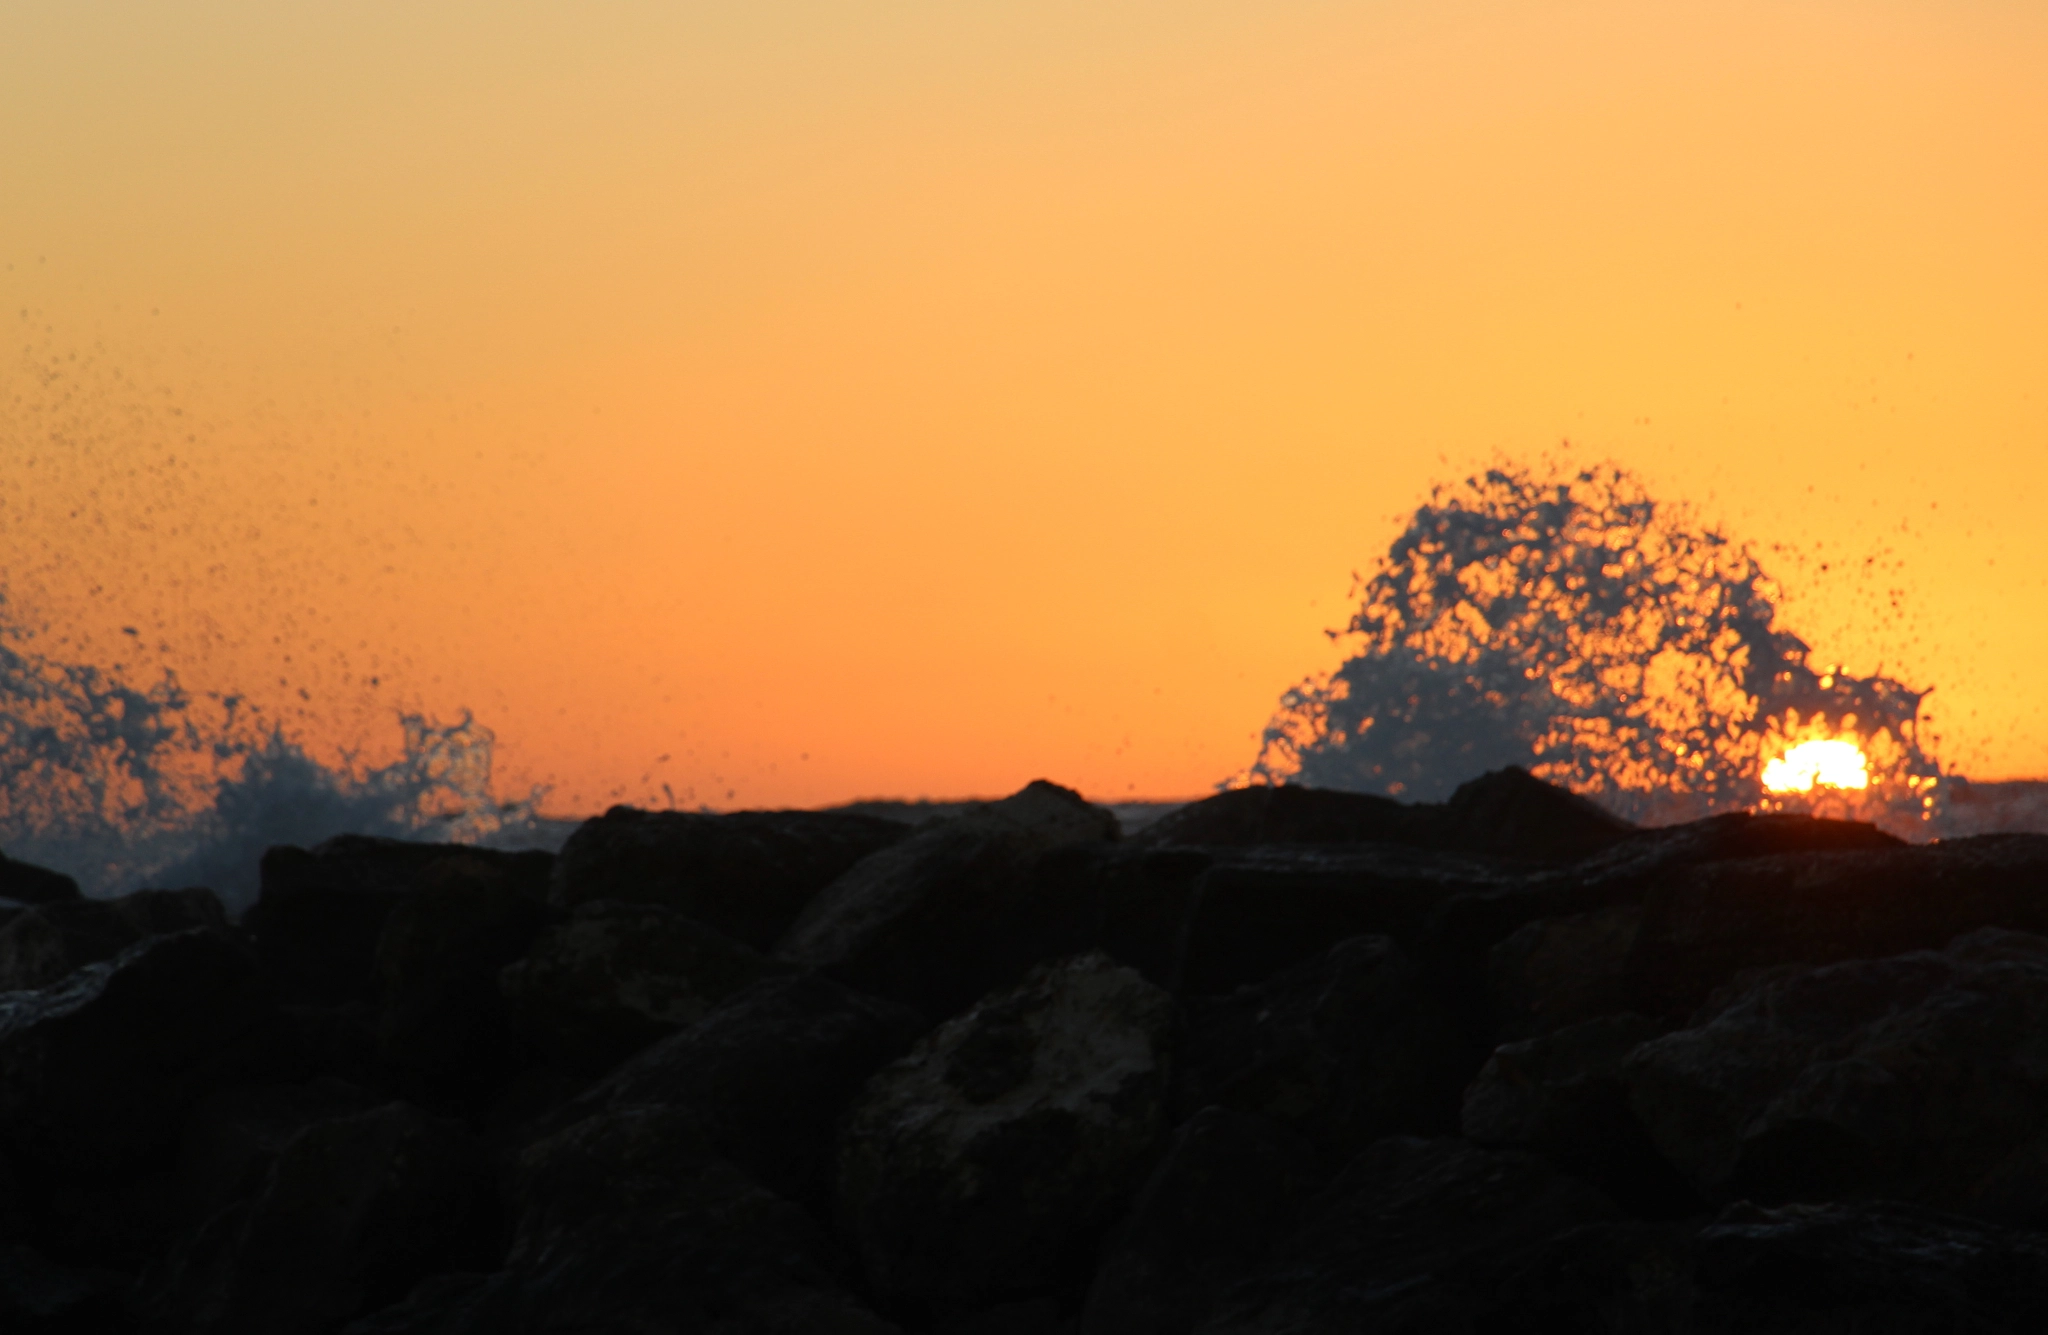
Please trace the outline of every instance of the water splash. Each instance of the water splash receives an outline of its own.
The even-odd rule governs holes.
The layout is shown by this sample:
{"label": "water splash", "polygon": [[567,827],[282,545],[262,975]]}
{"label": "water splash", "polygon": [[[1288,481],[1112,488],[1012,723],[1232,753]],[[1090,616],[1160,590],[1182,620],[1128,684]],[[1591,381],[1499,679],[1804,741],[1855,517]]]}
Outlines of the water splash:
{"label": "water splash", "polygon": [[1620,466],[1571,468],[1554,459],[1534,466],[1505,462],[1456,484],[1437,487],[1369,577],[1357,580],[1358,612],[1333,637],[1348,654],[1340,667],[1286,691],[1242,783],[1292,782],[1436,801],[1479,772],[1517,763],[1642,822],[1662,823],[1740,807],[1797,804],[1765,793],[1759,777],[1765,762],[1792,742],[1822,735],[1854,737],[1870,760],[1870,786],[1854,795],[1830,795],[1840,813],[1924,834],[1935,808],[1940,769],[1915,735],[1920,693],[1884,676],[1860,677],[1812,664],[1809,645],[1775,625],[1777,590],[1751,552],[1679,507],[1658,501]]}
{"label": "water splash", "polygon": [[416,714],[401,714],[402,755],[383,767],[322,764],[280,727],[235,695],[192,695],[170,671],[146,686],[91,665],[58,661],[33,650],[33,633],[0,619],[0,851],[71,873],[89,894],[112,894],[146,885],[212,887],[232,909],[253,901],[260,853],[273,844],[308,844],[341,832],[469,842],[516,842],[521,832],[536,827],[540,790],[506,803],[492,796],[493,734],[466,714],[450,725]]}

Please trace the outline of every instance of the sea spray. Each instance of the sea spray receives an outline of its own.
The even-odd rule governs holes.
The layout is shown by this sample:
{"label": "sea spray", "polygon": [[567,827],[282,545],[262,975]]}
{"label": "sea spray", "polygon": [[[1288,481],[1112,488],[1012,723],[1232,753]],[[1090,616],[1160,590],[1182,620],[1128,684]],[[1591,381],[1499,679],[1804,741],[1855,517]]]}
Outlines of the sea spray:
{"label": "sea spray", "polygon": [[210,886],[235,910],[254,900],[260,854],[272,844],[309,844],[341,832],[467,842],[518,843],[524,833],[543,838],[535,812],[541,790],[503,802],[492,793],[493,734],[467,714],[447,725],[420,714],[399,714],[402,754],[382,767],[321,763],[279,725],[235,695],[188,692],[169,670],[150,684],[137,684],[117,671],[57,660],[34,650],[31,633],[0,619],[0,851],[74,875],[88,894],[112,894],[146,886]]}
{"label": "sea spray", "polygon": [[[1258,759],[1235,782],[1291,782],[1435,801],[1478,773],[1516,763],[1639,821],[1661,823],[1744,807],[1803,805],[1925,836],[1938,815],[1941,771],[1917,739],[1916,720],[1921,694],[1886,676],[1859,677],[1813,662],[1809,645],[1776,625],[1778,591],[1749,548],[1698,522],[1686,507],[1660,502],[1619,466],[1572,467],[1554,459],[1540,464],[1501,463],[1461,482],[1437,487],[1371,573],[1355,581],[1358,611],[1333,637],[1347,654],[1340,666],[1289,689],[1264,733]],[[1797,741],[1850,735],[1868,756],[1872,783],[1862,792],[1788,798],[1767,793],[1759,777],[1766,760]]]}

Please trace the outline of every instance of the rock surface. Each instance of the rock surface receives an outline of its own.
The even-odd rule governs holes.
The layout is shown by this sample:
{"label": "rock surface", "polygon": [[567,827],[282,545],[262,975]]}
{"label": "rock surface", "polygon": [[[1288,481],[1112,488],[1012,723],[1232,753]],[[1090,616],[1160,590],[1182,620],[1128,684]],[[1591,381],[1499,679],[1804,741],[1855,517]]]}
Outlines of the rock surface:
{"label": "rock surface", "polygon": [[1076,1304],[1085,1287],[1094,1248],[1142,1180],[1163,1125],[1173,1004],[1165,993],[1099,954],[1040,967],[1013,989],[991,997],[922,1040],[909,1055],[876,1074],[851,1112],[841,1138],[837,1174],[837,1215],[886,1309],[945,1320],[997,1304],[1047,1298]]}
{"label": "rock surface", "polygon": [[722,815],[643,811],[620,805],[580,827],[565,844],[554,868],[552,901],[564,909],[602,900],[655,904],[682,913],[762,952],[770,949],[818,892],[866,857],[903,839],[911,830],[900,822],[841,812],[741,812]]}
{"label": "rock surface", "polygon": [[698,1020],[717,1002],[751,984],[789,969],[683,913],[656,904],[600,899],[578,906],[567,922],[547,929],[523,957],[503,970],[499,984],[518,1028],[545,1058],[566,1067],[602,1073],[652,1043]]}
{"label": "rock surface", "polygon": [[0,926],[0,991],[35,989],[54,984],[81,967],[104,961],[144,938],[199,927],[226,928],[228,919],[217,898],[205,888],[177,891],[147,890],[108,900],[61,898],[26,909]]}
{"label": "rock surface", "polygon": [[1117,837],[1115,817],[1069,790],[1038,780],[1012,796],[922,828],[915,835],[864,860],[819,893],[786,934],[775,953],[794,964],[826,971],[861,990],[909,1004],[937,1020],[955,1014],[989,991],[1013,982],[1035,963],[1087,947],[1096,923],[1092,879],[1083,868],[1048,860],[1061,853],[1099,850]]}

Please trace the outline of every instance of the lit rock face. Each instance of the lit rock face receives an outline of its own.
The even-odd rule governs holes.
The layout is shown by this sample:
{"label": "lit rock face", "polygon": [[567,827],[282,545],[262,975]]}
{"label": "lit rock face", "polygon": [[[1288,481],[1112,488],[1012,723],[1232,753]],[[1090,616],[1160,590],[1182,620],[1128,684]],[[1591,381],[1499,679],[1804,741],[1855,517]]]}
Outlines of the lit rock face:
{"label": "lit rock face", "polygon": [[1095,927],[1094,889],[1086,867],[1059,860],[1105,849],[1119,835],[1115,815],[1054,784],[1038,780],[1010,797],[933,825],[861,861],[813,899],[777,947],[778,956],[798,966],[821,969],[856,988],[916,1007],[936,1020],[955,1014],[990,990],[1013,982],[1035,963],[1087,948]]}
{"label": "lit rock face", "polygon": [[1162,1128],[1173,1004],[1164,992],[1100,955],[1087,955],[1037,968],[1018,987],[987,999],[922,1040],[908,1056],[877,1073],[848,1119],[839,1148],[837,1214],[879,1299],[910,1312],[955,1318],[993,1305],[1032,1299],[1083,1285],[1097,1244],[1141,1181]]}

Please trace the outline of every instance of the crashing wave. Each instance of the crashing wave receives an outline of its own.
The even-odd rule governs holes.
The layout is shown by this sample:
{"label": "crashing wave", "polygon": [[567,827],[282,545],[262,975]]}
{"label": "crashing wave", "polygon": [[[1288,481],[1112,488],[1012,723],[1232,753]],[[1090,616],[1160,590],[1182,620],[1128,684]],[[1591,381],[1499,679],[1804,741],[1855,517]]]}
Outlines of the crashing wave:
{"label": "crashing wave", "polygon": [[91,665],[61,662],[32,651],[26,632],[0,623],[0,851],[70,873],[89,894],[112,894],[144,886],[209,885],[234,909],[253,901],[261,851],[275,844],[309,844],[342,832],[467,842],[508,842],[535,825],[539,792],[503,803],[491,795],[493,734],[466,714],[452,725],[402,713],[403,750],[398,759],[382,767],[325,766],[238,696],[189,694],[171,672],[145,687]]}
{"label": "crashing wave", "polygon": [[[1370,576],[1357,580],[1358,612],[1334,638],[1348,653],[1340,667],[1289,689],[1263,736],[1258,758],[1236,783],[1291,782],[1438,801],[1468,777],[1513,763],[1588,796],[1639,822],[1660,823],[1743,807],[1802,806],[1923,832],[1938,803],[1941,769],[1919,744],[1915,724],[1922,695],[1895,680],[1813,666],[1808,644],[1775,625],[1777,591],[1749,549],[1696,522],[1687,508],[1658,502],[1620,466],[1569,469],[1555,464],[1503,464],[1433,492]],[[1759,777],[1766,760],[1799,741],[1852,736],[1868,758],[1871,783],[1865,791],[1789,797],[1767,793]]]}

